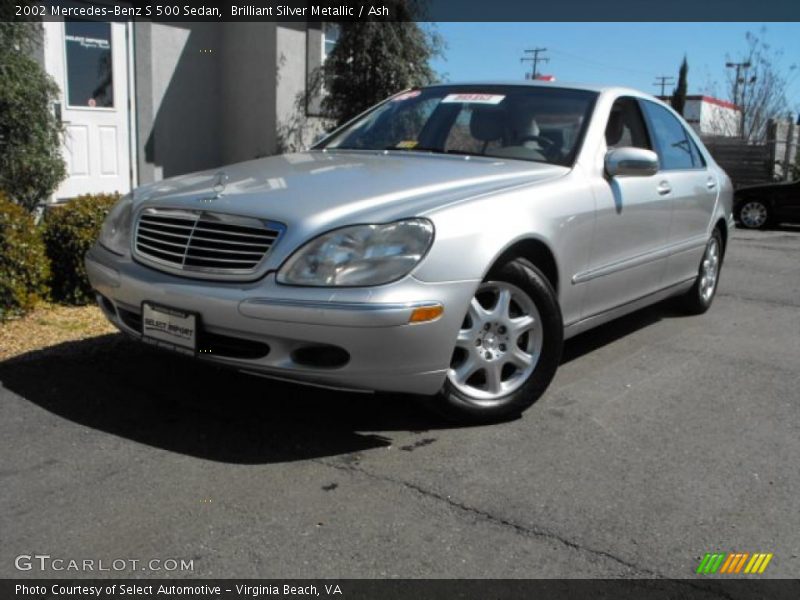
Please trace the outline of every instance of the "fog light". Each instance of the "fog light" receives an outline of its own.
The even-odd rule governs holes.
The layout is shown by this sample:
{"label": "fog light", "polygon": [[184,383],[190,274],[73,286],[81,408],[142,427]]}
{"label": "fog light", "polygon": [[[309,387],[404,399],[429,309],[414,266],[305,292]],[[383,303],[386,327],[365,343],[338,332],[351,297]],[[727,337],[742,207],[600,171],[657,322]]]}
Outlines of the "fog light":
{"label": "fog light", "polygon": [[411,314],[409,321],[409,323],[418,323],[432,321],[440,317],[444,311],[444,307],[437,303],[436,305],[426,306],[415,308]]}

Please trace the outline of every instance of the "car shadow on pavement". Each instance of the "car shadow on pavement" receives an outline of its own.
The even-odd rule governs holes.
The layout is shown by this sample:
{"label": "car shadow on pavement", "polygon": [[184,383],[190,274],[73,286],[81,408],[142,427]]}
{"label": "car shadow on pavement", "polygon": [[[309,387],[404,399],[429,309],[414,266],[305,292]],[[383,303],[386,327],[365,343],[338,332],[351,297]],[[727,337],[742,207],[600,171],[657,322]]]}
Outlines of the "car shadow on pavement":
{"label": "car shadow on pavement", "polygon": [[679,308],[673,300],[665,300],[599,326],[572,338],[565,343],[561,364],[570,362],[637,331],[666,319],[687,317],[686,313]]}
{"label": "car shadow on pavement", "polygon": [[246,464],[293,461],[352,453],[390,445],[391,439],[359,431],[426,430],[431,427],[430,419],[412,402],[398,397],[347,393],[289,384],[249,375],[147,347],[118,333],[62,344],[0,363],[0,381],[4,388],[53,413],[76,423],[156,447],[215,461]]}
{"label": "car shadow on pavement", "polygon": [[[408,396],[388,394],[362,394],[324,390],[257,377],[158,350],[130,340],[121,334],[111,334],[81,341],[65,343],[0,362],[0,382],[4,388],[54,414],[84,426],[166,450],[215,461],[245,464],[286,462],[355,453],[392,445],[392,438],[367,432],[420,432],[455,427],[432,414]],[[668,316],[668,309],[658,304],[581,335],[567,342],[563,362],[568,362]]]}

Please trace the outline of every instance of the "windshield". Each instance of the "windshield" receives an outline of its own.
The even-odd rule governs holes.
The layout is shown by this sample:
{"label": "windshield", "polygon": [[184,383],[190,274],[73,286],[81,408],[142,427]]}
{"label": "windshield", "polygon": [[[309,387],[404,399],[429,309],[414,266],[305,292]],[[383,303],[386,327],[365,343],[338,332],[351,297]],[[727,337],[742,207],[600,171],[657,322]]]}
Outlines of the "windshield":
{"label": "windshield", "polygon": [[589,91],[535,86],[493,86],[439,86],[408,91],[395,96],[318,145],[317,149],[416,151],[481,156],[533,161],[568,166],[573,163],[597,94]]}

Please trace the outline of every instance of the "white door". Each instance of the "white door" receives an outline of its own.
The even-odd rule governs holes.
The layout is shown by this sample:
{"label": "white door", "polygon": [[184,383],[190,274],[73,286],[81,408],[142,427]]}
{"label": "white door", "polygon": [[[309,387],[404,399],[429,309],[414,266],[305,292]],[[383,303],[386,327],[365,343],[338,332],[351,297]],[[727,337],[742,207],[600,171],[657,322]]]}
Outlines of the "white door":
{"label": "white door", "polygon": [[129,93],[126,24],[101,22],[69,20],[58,22],[44,22],[45,44],[45,67],[60,88],[60,103],[54,109],[59,113],[65,129],[63,152],[67,168],[67,176],[54,194],[54,200],[90,193],[128,192],[131,188],[131,156],[129,126]]}

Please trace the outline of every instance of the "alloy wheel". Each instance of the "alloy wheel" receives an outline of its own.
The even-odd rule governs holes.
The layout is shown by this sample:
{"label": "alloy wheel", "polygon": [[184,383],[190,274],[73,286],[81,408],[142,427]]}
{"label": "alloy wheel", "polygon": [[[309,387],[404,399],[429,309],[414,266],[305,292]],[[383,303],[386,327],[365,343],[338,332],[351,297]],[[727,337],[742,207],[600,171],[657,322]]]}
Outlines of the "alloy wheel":
{"label": "alloy wheel", "polygon": [[704,302],[709,303],[714,294],[716,287],[719,269],[720,255],[720,248],[718,240],[714,237],[710,241],[707,247],[701,266],[699,288],[700,295]]}
{"label": "alloy wheel", "polygon": [[451,384],[461,392],[480,404],[488,405],[497,404],[504,397],[523,386],[535,369],[542,351],[543,337],[542,323],[538,309],[530,296],[517,286],[504,282],[486,282],[481,285],[472,300],[456,341],[456,346],[447,376]]}

